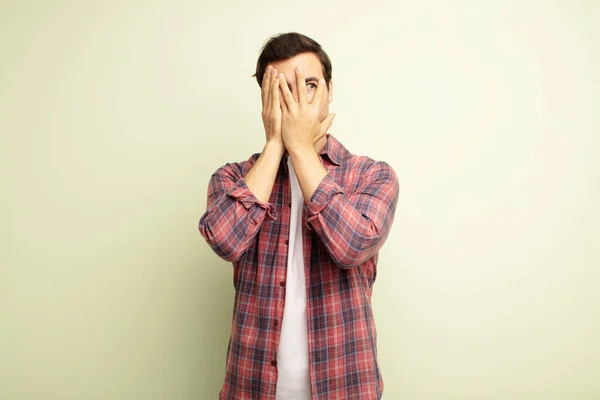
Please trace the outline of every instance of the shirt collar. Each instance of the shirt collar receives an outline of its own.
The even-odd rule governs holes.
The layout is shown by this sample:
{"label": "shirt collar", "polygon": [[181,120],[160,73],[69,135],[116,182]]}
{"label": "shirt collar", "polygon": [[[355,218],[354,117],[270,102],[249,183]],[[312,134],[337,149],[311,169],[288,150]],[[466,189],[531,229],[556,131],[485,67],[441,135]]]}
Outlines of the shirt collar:
{"label": "shirt collar", "polygon": [[348,150],[333,136],[328,133],[326,135],[327,139],[326,143],[319,153],[321,155],[327,155],[330,160],[335,164],[339,166],[350,154]]}

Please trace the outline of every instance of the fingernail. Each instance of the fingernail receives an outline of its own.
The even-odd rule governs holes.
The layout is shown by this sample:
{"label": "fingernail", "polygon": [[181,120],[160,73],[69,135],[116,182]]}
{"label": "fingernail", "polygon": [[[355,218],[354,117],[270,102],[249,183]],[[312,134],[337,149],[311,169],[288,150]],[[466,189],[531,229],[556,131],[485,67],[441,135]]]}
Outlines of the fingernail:
{"label": "fingernail", "polygon": [[296,70],[296,72],[301,73],[302,71],[300,67],[297,67]]}
{"label": "fingernail", "polygon": [[319,82],[321,84],[325,84],[325,80],[324,79],[320,79]]}
{"label": "fingernail", "polygon": [[280,73],[279,76],[281,79],[285,79],[285,77],[283,73]]}

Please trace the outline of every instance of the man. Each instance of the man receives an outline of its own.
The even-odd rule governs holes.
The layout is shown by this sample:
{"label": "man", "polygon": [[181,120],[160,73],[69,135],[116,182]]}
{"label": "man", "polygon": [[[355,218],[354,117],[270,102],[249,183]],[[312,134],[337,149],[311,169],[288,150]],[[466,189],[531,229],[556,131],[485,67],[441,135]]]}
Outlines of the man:
{"label": "man", "polygon": [[262,90],[262,116],[267,140],[262,153],[253,155],[247,161],[226,164],[212,175],[208,189],[207,211],[200,219],[199,230],[212,249],[225,260],[232,262],[235,297],[231,335],[227,351],[225,380],[219,395],[220,399],[257,399],[300,400],[311,399],[370,400],[381,399],[384,386],[377,359],[377,335],[370,302],[379,251],[387,237],[393,221],[399,192],[396,174],[388,164],[352,154],[335,138],[327,132],[334,118],[328,109],[333,97],[332,69],[330,59],[317,42],[297,32],[273,36],[264,46],[258,60],[255,75]]}

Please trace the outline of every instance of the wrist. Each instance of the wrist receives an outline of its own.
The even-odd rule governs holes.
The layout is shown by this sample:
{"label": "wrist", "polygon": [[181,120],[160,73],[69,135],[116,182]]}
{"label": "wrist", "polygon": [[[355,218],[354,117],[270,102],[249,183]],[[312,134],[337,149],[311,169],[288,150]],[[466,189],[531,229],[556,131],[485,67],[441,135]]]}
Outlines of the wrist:
{"label": "wrist", "polygon": [[288,153],[292,156],[299,156],[316,154],[314,147],[309,144],[305,144],[307,145],[302,145],[294,146],[290,148],[288,148]]}
{"label": "wrist", "polygon": [[270,153],[279,154],[280,157],[282,157],[285,149],[285,146],[282,141],[274,140],[270,140],[265,144],[264,148],[264,152]]}

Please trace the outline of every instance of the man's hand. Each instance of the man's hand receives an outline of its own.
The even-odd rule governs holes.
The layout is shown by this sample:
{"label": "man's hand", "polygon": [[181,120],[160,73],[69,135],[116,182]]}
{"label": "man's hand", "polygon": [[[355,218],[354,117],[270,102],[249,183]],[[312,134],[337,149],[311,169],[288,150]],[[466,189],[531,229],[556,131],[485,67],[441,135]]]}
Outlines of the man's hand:
{"label": "man's hand", "polygon": [[308,103],[306,84],[304,76],[298,67],[296,70],[296,78],[298,98],[298,102],[296,102],[288,86],[284,75],[280,73],[279,80],[279,86],[281,90],[283,101],[281,101],[282,118],[281,121],[281,130],[283,141],[289,152],[301,149],[314,149],[314,145],[318,140],[324,136],[331,125],[335,114],[330,114],[321,122],[321,114],[326,105],[328,100],[326,84],[323,78],[320,80],[312,102]]}
{"label": "man's hand", "polygon": [[267,144],[272,143],[283,149],[283,142],[281,133],[282,113],[280,101],[279,82],[276,69],[269,65],[266,70],[263,77],[261,94],[262,100],[262,116],[263,124],[265,129]]}
{"label": "man's hand", "polygon": [[244,177],[248,188],[260,202],[265,203],[269,201],[278,169],[285,149],[281,134],[281,125],[282,113],[281,109],[277,71],[269,65],[266,70],[262,82],[262,89],[261,93],[263,109],[262,116],[267,141],[263,151],[253,166]]}

